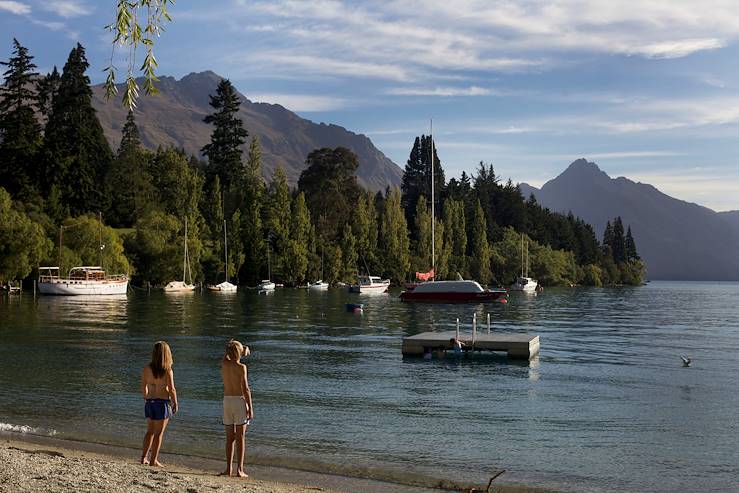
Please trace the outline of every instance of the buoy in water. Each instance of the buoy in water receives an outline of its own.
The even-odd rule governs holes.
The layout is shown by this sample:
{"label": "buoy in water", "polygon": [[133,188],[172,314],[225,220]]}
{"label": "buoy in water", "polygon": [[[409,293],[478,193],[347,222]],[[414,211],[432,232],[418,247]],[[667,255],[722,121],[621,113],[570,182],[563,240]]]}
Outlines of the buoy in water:
{"label": "buoy in water", "polygon": [[502,298],[500,301],[501,304],[507,304],[508,302],[509,301],[505,298]]}

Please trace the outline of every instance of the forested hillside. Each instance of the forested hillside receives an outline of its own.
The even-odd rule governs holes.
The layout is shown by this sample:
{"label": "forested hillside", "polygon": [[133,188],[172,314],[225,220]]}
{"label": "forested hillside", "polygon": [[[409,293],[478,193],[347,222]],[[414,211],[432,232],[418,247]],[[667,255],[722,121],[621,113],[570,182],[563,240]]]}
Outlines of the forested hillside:
{"label": "forested hillside", "polygon": [[[32,276],[38,264],[59,265],[63,272],[76,265],[101,263],[110,272],[131,274],[135,282],[159,285],[180,277],[185,219],[191,265],[196,281],[215,283],[227,278],[249,286],[266,277],[269,257],[273,278],[293,286],[322,277],[330,283],[355,281],[359,273],[389,276],[397,284],[431,268],[431,241],[436,245],[435,279],[465,276],[485,284],[508,285],[520,270],[519,247],[522,235],[530,245],[531,271],[544,285],[640,283],[643,269],[632,237],[618,217],[609,225],[601,247],[589,225],[574,216],[552,213],[531,199],[524,201],[517,186],[500,182],[492,166],[481,163],[473,175],[447,181],[430,137],[421,135],[412,144],[401,187],[374,193],[360,186],[357,177],[358,155],[344,147],[323,147],[309,152],[295,188],[290,187],[285,171],[279,167],[268,184],[263,178],[261,140],[251,135],[239,116],[242,100],[229,80],[222,78],[209,98],[210,111],[203,120],[211,129],[210,139],[200,150],[205,159],[187,155],[180,149],[161,147],[153,151],[142,146],[136,113],[129,112],[122,124],[121,142],[115,153],[110,148],[93,106],[84,48],[79,44],[72,50],[61,74],[55,71],[39,78],[31,54],[16,41],[12,58],[8,62],[0,102],[0,282]],[[435,224],[433,229],[430,212],[432,161],[435,171]],[[228,259],[224,262],[224,226],[228,237]]]}

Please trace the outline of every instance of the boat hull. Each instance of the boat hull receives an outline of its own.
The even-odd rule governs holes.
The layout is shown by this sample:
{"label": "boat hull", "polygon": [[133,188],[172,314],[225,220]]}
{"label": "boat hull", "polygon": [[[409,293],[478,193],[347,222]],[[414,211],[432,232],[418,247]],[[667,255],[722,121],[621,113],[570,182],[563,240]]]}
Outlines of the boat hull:
{"label": "boat hull", "polygon": [[507,291],[462,292],[419,292],[413,290],[401,292],[400,298],[402,301],[411,302],[448,303],[475,303],[494,302],[508,297]]}
{"label": "boat hull", "polygon": [[171,283],[163,288],[164,292],[171,293],[194,292],[198,286],[185,284],[180,282],[175,283]]}
{"label": "boat hull", "polygon": [[59,295],[63,296],[86,295],[126,295],[128,286],[128,280],[93,281],[75,280],[60,280],[49,282],[39,282],[37,285],[39,293],[47,295]]}
{"label": "boat hull", "polygon": [[383,284],[381,285],[352,285],[348,288],[350,293],[373,294],[380,294],[385,293],[389,290],[389,285]]}

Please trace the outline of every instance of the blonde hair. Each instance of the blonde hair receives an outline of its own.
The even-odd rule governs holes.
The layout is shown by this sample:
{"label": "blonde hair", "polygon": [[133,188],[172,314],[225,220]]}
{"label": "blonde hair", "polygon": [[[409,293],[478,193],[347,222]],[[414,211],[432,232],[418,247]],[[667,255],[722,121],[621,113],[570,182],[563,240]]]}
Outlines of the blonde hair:
{"label": "blonde hair", "polygon": [[170,347],[165,341],[159,341],[155,343],[152,353],[152,357],[149,366],[151,368],[154,378],[161,378],[172,369],[173,359]]}
{"label": "blonde hair", "polygon": [[243,352],[243,345],[238,341],[232,339],[227,343],[225,352],[224,356],[224,360],[233,361],[239,361],[240,358]]}

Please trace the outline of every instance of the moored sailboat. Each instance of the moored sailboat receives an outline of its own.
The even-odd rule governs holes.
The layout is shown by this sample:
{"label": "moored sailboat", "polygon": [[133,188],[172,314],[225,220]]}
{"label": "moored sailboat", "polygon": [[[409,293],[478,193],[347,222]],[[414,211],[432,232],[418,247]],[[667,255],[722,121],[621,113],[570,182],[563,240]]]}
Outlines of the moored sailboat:
{"label": "moored sailboat", "polygon": [[228,267],[228,258],[226,220],[223,221],[224,235],[224,250],[225,272],[225,281],[216,285],[209,285],[208,289],[212,291],[223,292],[237,292],[237,286],[229,282]]}
{"label": "moored sailboat", "polygon": [[[171,281],[164,287],[164,291],[169,293],[182,292],[192,292],[197,288],[192,282],[192,274],[190,269],[187,239],[187,217],[185,217],[184,228],[184,243],[183,266],[183,270],[182,281]],[[186,283],[186,273],[190,273],[190,283]]]}
{"label": "moored sailboat", "polygon": [[271,280],[271,271],[270,248],[268,243],[267,255],[268,259],[268,279],[262,281],[257,285],[257,289],[261,291],[273,291],[277,285]]}
{"label": "moored sailboat", "polygon": [[524,251],[524,237],[522,233],[521,238],[521,274],[510,287],[510,291],[527,292],[531,293],[536,292],[538,285],[538,281],[528,277],[529,264],[528,243],[526,242]]}

